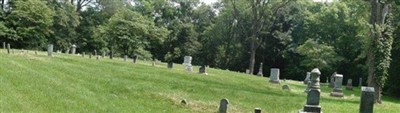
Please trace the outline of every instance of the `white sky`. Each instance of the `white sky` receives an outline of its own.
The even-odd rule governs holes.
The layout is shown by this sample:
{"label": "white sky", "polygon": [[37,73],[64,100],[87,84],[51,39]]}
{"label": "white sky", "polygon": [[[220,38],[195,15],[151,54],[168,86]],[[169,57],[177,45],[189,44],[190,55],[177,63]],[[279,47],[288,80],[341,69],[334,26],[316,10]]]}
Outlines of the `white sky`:
{"label": "white sky", "polygon": [[[200,0],[201,2],[205,2],[207,4],[211,4],[219,0]],[[312,1],[319,2],[331,2],[334,0],[314,0]]]}

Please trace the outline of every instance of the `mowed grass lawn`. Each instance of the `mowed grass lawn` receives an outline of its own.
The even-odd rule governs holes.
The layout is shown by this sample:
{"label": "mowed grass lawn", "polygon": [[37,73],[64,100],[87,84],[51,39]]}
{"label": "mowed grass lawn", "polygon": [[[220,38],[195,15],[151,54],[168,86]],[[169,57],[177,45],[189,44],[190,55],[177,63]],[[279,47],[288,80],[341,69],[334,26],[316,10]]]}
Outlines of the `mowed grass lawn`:
{"label": "mowed grass lawn", "polygon": [[[254,108],[261,108],[264,113],[294,113],[303,108],[306,100],[305,86],[299,81],[283,80],[281,84],[272,84],[268,82],[268,78],[253,76],[240,73],[214,69],[207,69],[209,75],[202,75],[198,74],[198,67],[194,67],[194,72],[188,72],[184,71],[182,65],[174,64],[174,69],[167,69],[165,64],[158,64],[153,67],[150,62],[143,61],[133,64],[130,60],[125,62],[121,59],[117,59],[111,60],[107,58],[96,59],[74,55],[58,54],[53,57],[48,57],[45,52],[40,52],[37,56],[31,51],[27,54],[6,54],[5,51],[0,49],[0,112],[92,112],[114,112],[118,113],[122,112],[149,113],[187,113],[191,112],[200,113],[213,113],[217,112],[220,100],[226,98],[230,101],[228,112],[233,113],[250,113],[254,111]],[[324,113],[357,113],[359,108],[360,92],[359,87],[355,87],[355,91],[349,91],[345,90],[345,98],[336,98],[328,96],[331,90],[323,83],[320,104]],[[400,100],[394,98],[384,97],[384,103],[380,105],[375,105],[373,110],[377,113],[396,113],[400,112]],[[285,91],[281,90],[281,86],[286,84],[290,86],[291,91]],[[179,103],[183,99],[188,100],[188,105],[185,106]]]}

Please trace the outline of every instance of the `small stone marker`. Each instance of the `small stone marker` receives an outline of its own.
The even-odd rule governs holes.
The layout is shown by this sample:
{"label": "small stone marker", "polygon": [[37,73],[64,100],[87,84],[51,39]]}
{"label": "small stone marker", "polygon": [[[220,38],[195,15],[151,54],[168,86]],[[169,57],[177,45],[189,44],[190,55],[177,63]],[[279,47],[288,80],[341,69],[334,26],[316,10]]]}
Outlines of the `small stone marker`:
{"label": "small stone marker", "polygon": [[279,76],[280,73],[278,68],[271,68],[270,77],[268,78],[270,78],[269,82],[274,83],[280,83]]}
{"label": "small stone marker", "polygon": [[97,54],[97,50],[94,50],[94,55],[98,61],[98,59],[99,59]]}
{"label": "small stone marker", "polygon": [[223,99],[220,101],[219,112],[217,113],[227,113],[227,111],[229,103],[228,99]]}
{"label": "small stone marker", "polygon": [[250,74],[250,70],[248,69],[246,69],[246,74]]}
{"label": "small stone marker", "polygon": [[361,87],[361,89],[362,93],[361,93],[359,113],[373,113],[374,101],[375,97],[373,96],[375,96],[375,92],[374,87]]}
{"label": "small stone marker", "polygon": [[113,52],[111,50],[109,53],[109,58],[112,59],[113,59]]}
{"label": "small stone marker", "polygon": [[330,80],[329,87],[332,88],[334,88],[334,83],[335,85],[334,81],[335,83],[335,77],[337,73],[335,72],[331,75]]}
{"label": "small stone marker", "polygon": [[208,75],[206,71],[206,66],[204,65],[199,68],[199,73],[202,74]]}
{"label": "small stone marker", "polygon": [[192,57],[190,56],[186,56],[184,57],[184,61],[183,65],[185,66],[185,70],[188,71],[192,72],[193,70],[192,63],[191,65]]}
{"label": "small stone marker", "polygon": [[262,73],[263,69],[262,71],[263,65],[263,63],[261,61],[259,70],[258,74],[259,76],[263,76],[263,71]]}
{"label": "small stone marker", "polygon": [[174,68],[173,67],[173,63],[172,62],[168,62],[167,67],[170,69]]}
{"label": "small stone marker", "polygon": [[188,104],[186,99],[182,99],[184,100],[181,100],[181,104],[185,106]]}
{"label": "small stone marker", "polygon": [[47,52],[48,50],[48,56],[53,56],[53,44],[49,44],[48,47]]}
{"label": "small stone marker", "polygon": [[362,85],[362,78],[360,76],[359,81],[359,87],[363,86]]}
{"label": "small stone marker", "polygon": [[126,62],[127,61],[127,57],[129,56],[125,55],[124,56],[124,61]]}
{"label": "small stone marker", "polygon": [[71,54],[75,54],[76,52],[76,47],[77,47],[74,43],[71,47]]}
{"label": "small stone marker", "polygon": [[85,55],[85,52],[82,52],[82,57],[86,56]]}
{"label": "small stone marker", "polygon": [[9,42],[7,45],[7,53],[10,54],[10,50],[11,48]]}
{"label": "small stone marker", "polygon": [[89,53],[89,57],[91,60],[92,54],[92,53]]}
{"label": "small stone marker", "polygon": [[136,63],[136,61],[138,57],[135,55],[133,55],[132,60],[133,58],[133,63]]}
{"label": "small stone marker", "polygon": [[106,51],[102,51],[102,58],[104,58],[106,54]]}
{"label": "small stone marker", "polygon": [[261,108],[255,108],[255,109],[254,113],[261,113]]}
{"label": "small stone marker", "polygon": [[335,77],[335,83],[334,88],[330,94],[330,96],[337,97],[341,97],[345,96],[343,94],[342,87],[343,75],[341,74],[336,74]]}
{"label": "small stone marker", "polygon": [[352,81],[352,79],[348,79],[346,87],[346,90],[353,90]]}
{"label": "small stone marker", "polygon": [[320,77],[321,73],[318,68],[316,68],[311,71],[311,85],[310,90],[307,95],[307,100],[306,104],[303,109],[303,110],[298,111],[301,113],[310,113],[308,112],[317,113],[321,113],[321,106],[319,105],[320,95]]}
{"label": "small stone marker", "polygon": [[288,85],[283,85],[282,88],[282,90],[286,90],[290,91],[290,89]]}
{"label": "small stone marker", "polygon": [[307,72],[307,74],[305,80],[303,82],[304,84],[308,84],[308,81],[310,81],[310,76],[311,72]]}

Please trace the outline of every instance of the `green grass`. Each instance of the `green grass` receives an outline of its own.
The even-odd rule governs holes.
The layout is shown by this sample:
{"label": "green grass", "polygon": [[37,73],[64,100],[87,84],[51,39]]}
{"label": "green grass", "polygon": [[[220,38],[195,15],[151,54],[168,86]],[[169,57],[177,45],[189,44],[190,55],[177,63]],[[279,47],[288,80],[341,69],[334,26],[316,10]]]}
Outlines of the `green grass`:
{"label": "green grass", "polygon": [[[117,59],[111,60],[106,58],[98,60],[86,58],[76,55],[59,54],[54,57],[47,57],[45,52],[41,52],[37,56],[32,52],[25,54],[6,54],[4,50],[0,50],[0,112],[107,112],[166,113],[186,113],[190,112],[207,113],[212,113],[218,111],[219,101],[223,98],[227,98],[230,102],[228,111],[232,113],[246,113],[253,112],[254,108],[261,108],[264,113],[293,113],[303,108],[306,100],[305,87],[302,82],[289,80],[284,81],[280,84],[272,84],[268,82],[268,78],[253,76],[240,73],[214,69],[207,69],[209,75],[202,75],[198,74],[198,67],[194,68],[194,72],[188,72],[184,71],[182,65],[174,64],[174,69],[167,69],[165,64],[157,64],[155,67],[151,66],[151,62],[140,61],[136,64],[132,64],[131,61],[125,62],[121,59]],[[336,98],[328,96],[331,90],[323,83],[320,104],[324,113],[358,113],[359,105],[360,88],[356,87],[354,91],[349,91],[345,90],[345,98]],[[374,111],[381,113],[397,113],[400,107],[400,99],[385,97],[383,104],[374,106]],[[281,85],[288,84],[292,91],[285,91],[281,90]],[[181,99],[186,99],[189,103],[186,107],[180,104]]]}

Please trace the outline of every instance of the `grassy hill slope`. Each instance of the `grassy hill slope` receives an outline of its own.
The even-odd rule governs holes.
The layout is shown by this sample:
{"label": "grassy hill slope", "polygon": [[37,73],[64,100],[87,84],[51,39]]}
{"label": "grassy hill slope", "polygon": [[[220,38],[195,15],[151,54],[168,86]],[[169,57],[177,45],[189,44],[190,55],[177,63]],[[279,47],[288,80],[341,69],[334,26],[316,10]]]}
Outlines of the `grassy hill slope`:
{"label": "grassy hill slope", "polygon": [[[165,64],[158,64],[153,67],[150,62],[140,61],[136,64],[131,63],[131,61],[124,62],[121,58],[112,60],[105,58],[99,60],[86,58],[76,55],[59,54],[54,57],[49,57],[43,52],[36,55],[32,52],[25,54],[6,54],[4,50],[0,50],[0,112],[125,112],[148,113],[189,113],[187,112],[210,113],[218,111],[219,101],[223,98],[227,98],[230,102],[228,111],[232,113],[253,112],[254,108],[258,107],[262,109],[264,113],[285,113],[290,112],[294,113],[303,108],[306,100],[305,86],[302,82],[289,80],[284,81],[280,84],[272,84],[268,82],[268,78],[253,76],[240,73],[214,69],[207,69],[209,75],[202,75],[198,74],[198,67],[194,67],[194,72],[186,72],[181,65],[175,64],[173,69],[167,69]],[[353,113],[358,112],[359,102],[360,88],[356,87],[354,91],[345,91],[346,98],[335,98],[329,96],[331,89],[323,84],[320,103],[324,113]],[[374,112],[391,113],[397,113],[400,107],[400,100],[387,97],[384,97],[384,104],[374,106]],[[281,90],[281,85],[288,84],[292,91],[285,91]],[[186,106],[180,104],[181,99],[185,99],[190,103]]]}

